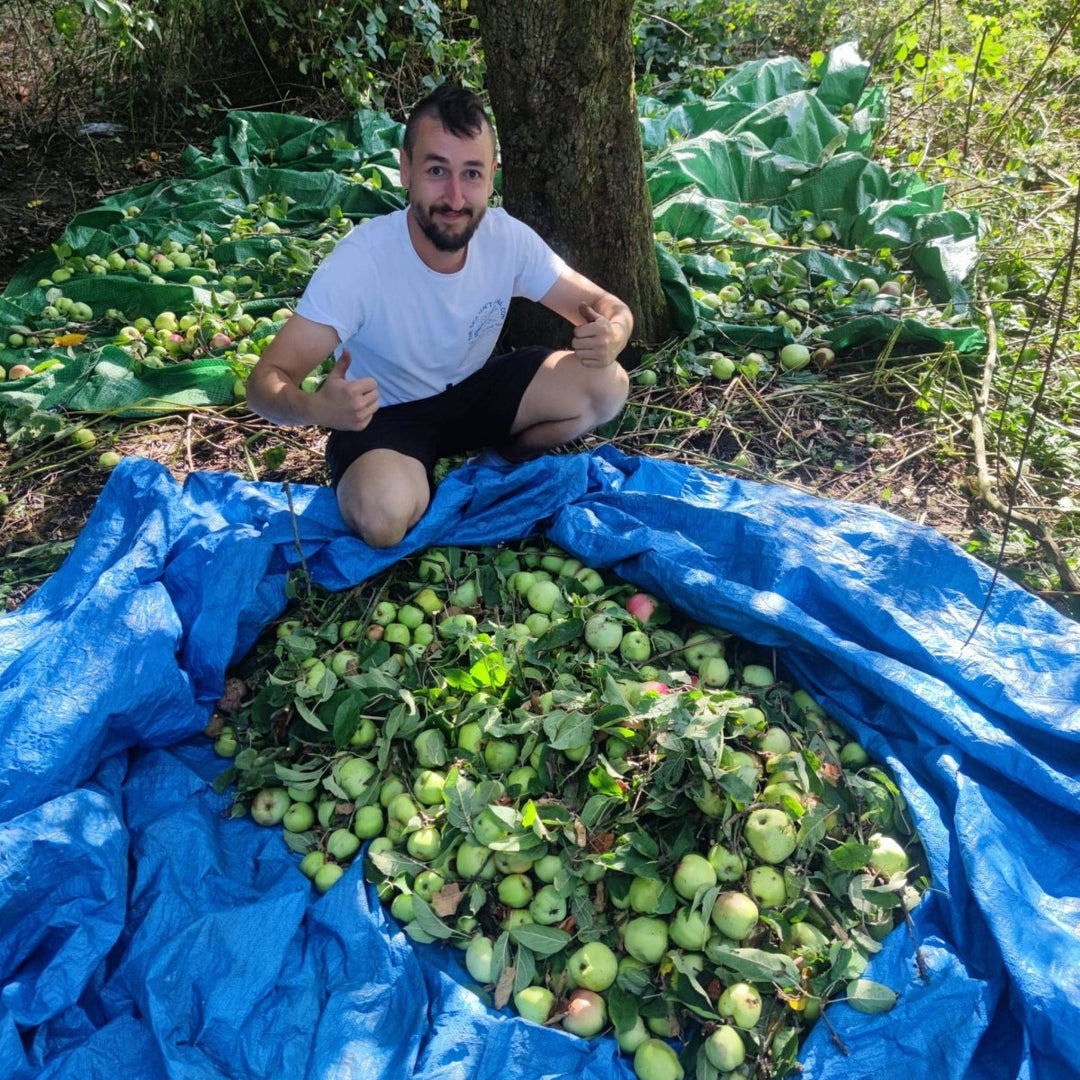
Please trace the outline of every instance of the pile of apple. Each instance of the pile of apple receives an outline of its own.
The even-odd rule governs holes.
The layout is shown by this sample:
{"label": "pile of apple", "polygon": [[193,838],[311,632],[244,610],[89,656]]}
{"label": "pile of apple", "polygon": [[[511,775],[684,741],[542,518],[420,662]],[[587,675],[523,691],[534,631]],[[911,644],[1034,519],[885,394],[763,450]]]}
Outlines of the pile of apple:
{"label": "pile of apple", "polygon": [[[700,256],[699,270],[723,283],[711,288],[696,284],[692,289],[699,321],[688,345],[674,359],[682,374],[710,377],[724,383],[738,374],[751,379],[761,372],[795,373],[809,367],[824,372],[836,359],[827,342],[828,328],[840,322],[869,315],[909,316],[928,323],[944,323],[949,319],[901,269],[895,257],[887,251],[853,253],[846,266],[856,280],[812,280],[803,259],[806,252],[836,239],[836,225],[804,212],[789,235],[779,234],[768,219],[750,219],[740,213],[732,217],[729,234],[724,240],[701,242],[693,237],[677,238],[663,230],[655,238],[674,250]],[[732,325],[761,328],[762,345],[755,350],[736,354],[711,348],[710,343],[725,336],[721,328]],[[646,366],[638,374],[638,381],[651,386],[657,381],[654,366]],[[695,338],[707,346],[699,351],[691,345]]]}
{"label": "pile of apple", "polygon": [[[113,345],[130,354],[135,369],[164,367],[168,363],[214,355],[228,359],[236,375],[235,395],[243,398],[245,378],[283,319],[291,313],[285,305],[270,314],[253,315],[246,309],[256,304],[265,311],[272,299],[299,295],[314,269],[353,223],[339,212],[332,214],[306,237],[294,235],[276,221],[286,214],[291,198],[267,194],[234,216],[226,225],[202,228],[192,240],[139,240],[103,254],[74,252],[64,244],[54,246],[59,265],[37,283],[41,305],[28,325],[11,325],[0,338],[0,350],[7,350],[8,367],[0,367],[0,378],[17,379],[61,366],[72,356],[70,334],[87,347]],[[150,315],[115,308],[97,309],[64,293],[86,280],[107,275],[124,277],[151,285],[185,285],[193,288],[193,301],[185,310],[153,310]],[[127,211],[133,221],[139,217],[137,206]]]}
{"label": "pile of apple", "polygon": [[925,889],[918,846],[897,787],[806,693],[779,680],[767,656],[719,629],[695,625],[655,599],[556,550],[525,546],[496,550],[434,549],[354,592],[329,598],[305,620],[286,618],[231,678],[210,731],[219,754],[232,760],[218,787],[235,786],[234,814],[278,827],[320,893],[357,865],[413,940],[459,947],[468,973],[499,1008],[512,1004],[522,1017],[585,1037],[612,1033],[642,1079],[786,1076],[796,1068],[800,1036],[834,1001],[872,1012],[891,1007],[893,992],[862,977],[868,960]]}

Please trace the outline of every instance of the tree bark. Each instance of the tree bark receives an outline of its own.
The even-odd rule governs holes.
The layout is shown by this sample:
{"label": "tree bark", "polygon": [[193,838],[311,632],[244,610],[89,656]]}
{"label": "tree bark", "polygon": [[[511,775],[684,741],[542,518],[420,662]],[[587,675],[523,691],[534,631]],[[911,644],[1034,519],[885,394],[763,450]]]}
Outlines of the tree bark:
{"label": "tree bark", "polygon": [[[635,317],[634,343],[660,343],[672,326],[654,255],[652,211],[645,180],[643,152],[635,99],[631,23],[633,0],[473,0],[472,9],[477,13],[486,62],[485,82],[496,123],[502,163],[502,201],[507,210],[533,227],[569,265],[628,303]],[[512,308],[506,336],[509,344],[541,343],[561,346],[570,339],[567,324],[540,306],[520,304]]]}

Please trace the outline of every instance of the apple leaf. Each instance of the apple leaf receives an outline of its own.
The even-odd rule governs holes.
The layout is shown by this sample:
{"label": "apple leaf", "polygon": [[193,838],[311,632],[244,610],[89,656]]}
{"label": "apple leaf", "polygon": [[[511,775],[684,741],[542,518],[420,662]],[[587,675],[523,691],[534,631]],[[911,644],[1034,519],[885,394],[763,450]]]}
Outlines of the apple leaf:
{"label": "apple leaf", "polygon": [[584,632],[584,621],[579,617],[571,617],[556,623],[539,638],[536,643],[537,652],[549,651],[580,640]]}
{"label": "apple leaf", "polygon": [[711,950],[710,959],[718,966],[731,971],[747,982],[771,982],[800,985],[799,969],[790,957],[783,954],[759,949],[722,946]]}
{"label": "apple leaf", "polygon": [[435,913],[431,906],[421,896],[413,893],[413,904],[414,920],[423,931],[433,939],[446,940],[453,935],[452,929],[443,922]]}
{"label": "apple leaf", "polygon": [[536,975],[536,963],[533,953],[528,948],[519,945],[516,954],[516,961],[514,966],[515,976],[513,982],[513,992],[516,993],[528,986],[531,985]]}
{"label": "apple leaf", "polygon": [[509,933],[504,930],[495,941],[493,947],[491,972],[493,981],[497,984],[503,972],[511,964],[511,945]]}
{"label": "apple leaf", "polygon": [[854,840],[849,840],[828,852],[827,857],[830,863],[839,870],[850,871],[858,870],[868,865],[873,851],[869,845],[860,843]]}
{"label": "apple leaf", "polygon": [[627,797],[626,784],[601,763],[597,763],[590,771],[588,775],[589,784],[602,795],[620,799],[625,801]]}
{"label": "apple leaf", "polygon": [[578,749],[591,743],[594,727],[592,717],[582,712],[575,712],[560,714],[553,711],[544,720],[544,730],[553,749],[559,750]]}
{"label": "apple leaf", "polygon": [[508,966],[503,969],[495,985],[493,997],[493,1004],[496,1009],[502,1009],[508,1004],[512,996],[515,983],[516,972],[514,966]]}
{"label": "apple leaf", "polygon": [[618,1034],[630,1031],[634,1026],[639,1016],[638,1005],[638,995],[620,985],[618,981],[609,990],[607,994],[608,1014]]}
{"label": "apple leaf", "polygon": [[316,714],[303,700],[298,697],[294,701],[294,706],[302,718],[312,727],[321,732],[328,732],[327,726],[320,720]]}
{"label": "apple leaf", "polygon": [[413,940],[419,943],[426,944],[433,944],[437,939],[426,933],[416,920],[406,924],[403,928],[404,932]]}
{"label": "apple leaf", "polygon": [[516,944],[527,947],[536,957],[545,958],[554,955],[566,947],[571,941],[571,935],[557,927],[532,924],[524,924],[509,931],[510,937]]}
{"label": "apple leaf", "polygon": [[857,1011],[868,1014],[878,1014],[890,1011],[895,1005],[899,997],[897,993],[880,983],[864,979],[856,979],[847,985],[846,1001]]}

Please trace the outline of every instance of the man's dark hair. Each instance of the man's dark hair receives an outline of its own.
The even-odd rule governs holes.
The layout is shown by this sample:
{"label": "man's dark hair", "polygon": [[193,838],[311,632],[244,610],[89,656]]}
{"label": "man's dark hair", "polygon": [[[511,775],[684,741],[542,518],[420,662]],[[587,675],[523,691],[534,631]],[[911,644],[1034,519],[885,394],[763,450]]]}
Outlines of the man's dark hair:
{"label": "man's dark hair", "polygon": [[411,158],[414,145],[416,128],[419,120],[428,115],[437,117],[446,131],[458,138],[474,137],[486,127],[491,133],[494,142],[493,125],[482,100],[475,92],[454,84],[444,82],[415,106],[406,123],[403,141],[403,148],[406,155]]}

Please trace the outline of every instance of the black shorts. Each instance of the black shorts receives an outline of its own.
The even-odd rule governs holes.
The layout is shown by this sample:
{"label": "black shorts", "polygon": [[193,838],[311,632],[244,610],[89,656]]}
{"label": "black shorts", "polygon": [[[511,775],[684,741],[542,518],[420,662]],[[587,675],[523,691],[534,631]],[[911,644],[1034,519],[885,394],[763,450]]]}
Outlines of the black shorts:
{"label": "black shorts", "polygon": [[423,399],[379,408],[363,431],[331,431],[326,447],[326,459],[334,488],[352,463],[363,454],[373,449],[390,449],[421,461],[431,483],[434,467],[439,459],[482,448],[499,446],[507,442],[522,398],[537,371],[553,350],[540,346],[530,346],[490,358],[483,368],[442,392]]}

